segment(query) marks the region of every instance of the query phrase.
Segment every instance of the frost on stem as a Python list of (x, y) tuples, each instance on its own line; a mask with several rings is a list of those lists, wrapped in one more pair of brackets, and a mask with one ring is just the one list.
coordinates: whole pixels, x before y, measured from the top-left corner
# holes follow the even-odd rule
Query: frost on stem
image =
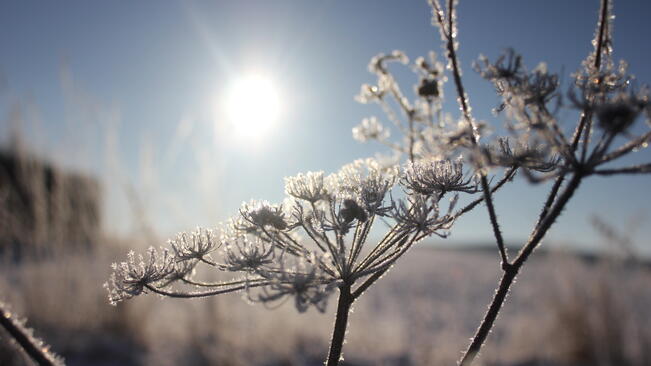
[(8, 304), (0, 301), (0, 328), (4, 329), (9, 337), (7, 338), (11, 343), (15, 342), (36, 364), (46, 366), (61, 366), (65, 365), (64, 359), (53, 352), (48, 344), (34, 335), (34, 331), (26, 325), (26, 319), (20, 319), (16, 313), (12, 312)]

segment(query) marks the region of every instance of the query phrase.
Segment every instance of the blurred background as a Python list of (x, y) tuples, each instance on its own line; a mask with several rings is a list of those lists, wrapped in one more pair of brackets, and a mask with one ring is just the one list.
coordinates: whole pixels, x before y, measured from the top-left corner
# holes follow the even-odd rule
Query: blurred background
[[(164, 300), (147, 295), (112, 308), (101, 285), (108, 279), (111, 263), (123, 260), (128, 250), (163, 245), (175, 232), (213, 226), (237, 213), (241, 203), (250, 199), (283, 201), (283, 177), (309, 171), (333, 172), (347, 162), (385, 152), (381, 146), (354, 142), (350, 130), (366, 116), (385, 118), (378, 107), (355, 102), (361, 84), (375, 81), (365, 66), (374, 55), (400, 49), (413, 59), (430, 51), (441, 52), (438, 30), (431, 26), (431, 11), (425, 1), (178, 1), (137, 3), (69, 1), (47, 3), (7, 0), (0, 5), (0, 298), (72, 365), (320, 365), (326, 350), (333, 320), (332, 303), (327, 313), (298, 314), (290, 305), (273, 310), (248, 305), (237, 295), (197, 301)], [(590, 178), (570, 204), (532, 263), (526, 266), (478, 362), (488, 365), (651, 365), (650, 210), (649, 177)], [(356, 304), (345, 349), (347, 365), (433, 365), (454, 363), (481, 319), (499, 278), (498, 260), (484, 210), (477, 209), (457, 222), (450, 238), (427, 241), (401, 260), (411, 265), (398, 265)], [(521, 53), (530, 69), (545, 60), (550, 71), (560, 73), (564, 91), (569, 88), (572, 74), (591, 51), (599, 1), (466, 1), (459, 3), (459, 54), (475, 117), (490, 124), (499, 134), (502, 118), (490, 112), (499, 103), (491, 85), (471, 70), (480, 53), (493, 59), (509, 46)], [(640, 0), (615, 3), (614, 59), (625, 59), (641, 84), (651, 81), (651, 46), (643, 37), (651, 32), (651, 4)], [(548, 188), (519, 179), (497, 195), (497, 207), (506, 240), (516, 247), (526, 239)], [(0, 331), (0, 365), (30, 364)], [(394, 70), (408, 96), (417, 80), (406, 66)], [(444, 111), (458, 115), (451, 85), (446, 85)], [(566, 127), (575, 123), (574, 112), (569, 108), (561, 110), (559, 119)], [(627, 163), (650, 162), (649, 149), (636, 152)]]

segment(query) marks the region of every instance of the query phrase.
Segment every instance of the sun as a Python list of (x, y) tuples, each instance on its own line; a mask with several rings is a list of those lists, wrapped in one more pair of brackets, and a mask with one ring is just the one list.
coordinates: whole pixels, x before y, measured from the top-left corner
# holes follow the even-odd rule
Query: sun
[(239, 139), (254, 140), (260, 140), (269, 134), (278, 121), (281, 110), (280, 96), (277, 86), (271, 78), (258, 74), (250, 74), (235, 80), (228, 89), (224, 102), (226, 118), (235, 137)]

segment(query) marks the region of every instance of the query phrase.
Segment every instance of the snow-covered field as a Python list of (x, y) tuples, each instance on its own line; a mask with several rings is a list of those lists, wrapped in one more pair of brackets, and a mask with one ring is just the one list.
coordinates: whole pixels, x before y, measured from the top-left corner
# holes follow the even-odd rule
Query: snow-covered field
[[(72, 365), (320, 365), (327, 351), (335, 304), (331, 302), (325, 315), (312, 310), (299, 315), (289, 302), (275, 309), (249, 304), (237, 295), (194, 301), (139, 297), (117, 307), (108, 306), (102, 284), (107, 278), (112, 249), (92, 256), (65, 256), (53, 262), (25, 263), (18, 265), (6, 263), (1, 267), (0, 291), (16, 312), (26, 316), (30, 326)], [(605, 258), (588, 260), (569, 253), (549, 253), (541, 251), (525, 266), (479, 360), (480, 365), (651, 365), (651, 269), (645, 265)], [(499, 278), (497, 252), (490, 250), (455, 250), (423, 247), (415, 249), (405, 257), (355, 305), (344, 350), (346, 365), (453, 365), (481, 319)], [(6, 334), (1, 333), (0, 365), (19, 365), (27, 362), (9, 347)]]

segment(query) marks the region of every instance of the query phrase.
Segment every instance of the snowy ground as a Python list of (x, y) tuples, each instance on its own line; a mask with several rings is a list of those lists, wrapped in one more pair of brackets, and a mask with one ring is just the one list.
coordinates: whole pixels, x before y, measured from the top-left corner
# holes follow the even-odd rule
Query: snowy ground
[[(70, 256), (53, 263), (3, 265), (0, 270), (0, 291), (17, 312), (27, 316), (31, 326), (73, 365), (320, 365), (327, 350), (336, 299), (332, 298), (325, 315), (312, 310), (305, 314), (298, 314), (289, 302), (273, 310), (257, 305), (249, 305), (238, 294), (207, 300), (177, 300), (142, 297), (116, 307), (108, 306), (102, 286), (109, 272), (108, 263), (120, 255), (105, 253), (92, 257)], [(607, 259), (588, 260), (570, 254), (538, 252), (525, 267), (479, 359), (481, 365), (651, 365), (651, 271), (647, 266)], [(452, 250), (420, 248), (409, 253), (355, 305), (344, 350), (346, 365), (450, 365), (455, 363), (481, 319), (499, 278), (497, 252), (490, 250)], [(6, 334), (0, 333), (0, 365), (25, 364), (8, 345)]]

